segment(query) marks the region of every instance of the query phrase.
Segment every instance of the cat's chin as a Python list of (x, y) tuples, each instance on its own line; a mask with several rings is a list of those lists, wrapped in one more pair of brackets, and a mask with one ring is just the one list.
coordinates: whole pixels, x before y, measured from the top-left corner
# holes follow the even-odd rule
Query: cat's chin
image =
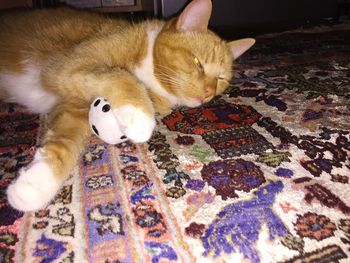
[(203, 103), (203, 101), (199, 99), (193, 98), (189, 99), (187, 99), (183, 100), (183, 105), (191, 108), (197, 107), (202, 105)]

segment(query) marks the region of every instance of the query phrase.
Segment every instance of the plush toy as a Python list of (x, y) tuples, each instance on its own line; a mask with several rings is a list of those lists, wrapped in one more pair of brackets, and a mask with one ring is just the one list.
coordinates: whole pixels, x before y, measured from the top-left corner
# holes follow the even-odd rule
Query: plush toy
[(112, 112), (110, 104), (106, 99), (101, 97), (97, 97), (92, 103), (90, 107), (89, 116), (89, 121), (90, 127), (93, 133), (106, 143), (111, 144), (117, 144), (122, 142), (128, 140), (128, 139), (124, 134), (118, 121), (118, 120)]

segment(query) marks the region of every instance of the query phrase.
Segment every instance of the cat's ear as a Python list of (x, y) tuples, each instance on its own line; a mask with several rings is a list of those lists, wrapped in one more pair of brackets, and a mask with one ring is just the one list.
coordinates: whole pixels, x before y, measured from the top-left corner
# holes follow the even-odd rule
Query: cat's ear
[(176, 23), (176, 29), (181, 32), (191, 31), (192, 32), (203, 32), (207, 31), (207, 29), (212, 10), (212, 5), (211, 0), (194, 0), (189, 3), (179, 16)]
[(243, 38), (245, 39), (236, 40), (228, 43), (230, 49), (234, 60), (238, 58), (240, 56), (255, 44), (255, 39), (251, 38)]

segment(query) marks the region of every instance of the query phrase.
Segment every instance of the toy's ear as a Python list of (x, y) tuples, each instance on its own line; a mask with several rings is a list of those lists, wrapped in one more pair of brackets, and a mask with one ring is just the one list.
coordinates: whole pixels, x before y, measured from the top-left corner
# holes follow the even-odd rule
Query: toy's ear
[(228, 43), (229, 46), (234, 60), (241, 56), (241, 55), (254, 45), (256, 41), (252, 38), (243, 38), (245, 39), (236, 40)]
[(212, 5), (211, 0), (194, 0), (189, 3), (179, 16), (176, 23), (176, 29), (181, 32), (191, 31), (192, 32), (203, 32), (207, 31), (207, 29), (212, 10)]

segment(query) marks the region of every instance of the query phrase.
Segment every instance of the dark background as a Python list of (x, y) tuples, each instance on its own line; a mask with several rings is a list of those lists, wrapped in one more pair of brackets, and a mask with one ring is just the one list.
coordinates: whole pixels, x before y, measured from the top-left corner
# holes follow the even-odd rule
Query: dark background
[[(292, 29), (326, 25), (330, 26), (342, 23), (349, 23), (350, 4), (350, 0), (212, 0), (213, 4), (213, 12), (209, 27), (222, 36), (226, 38), (235, 38), (282, 31)], [(103, 8), (85, 8), (107, 13), (116, 16), (122, 16), (132, 20), (155, 17), (162, 18), (169, 18), (179, 13), (189, 0), (135, 0), (135, 6), (127, 7)], [(74, 6), (74, 2), (80, 1), (80, 9), (82, 1), (94, 1), (102, 3), (105, 0), (0, 0), (0, 9), (6, 9), (15, 7), (46, 8), (70, 4)]]

